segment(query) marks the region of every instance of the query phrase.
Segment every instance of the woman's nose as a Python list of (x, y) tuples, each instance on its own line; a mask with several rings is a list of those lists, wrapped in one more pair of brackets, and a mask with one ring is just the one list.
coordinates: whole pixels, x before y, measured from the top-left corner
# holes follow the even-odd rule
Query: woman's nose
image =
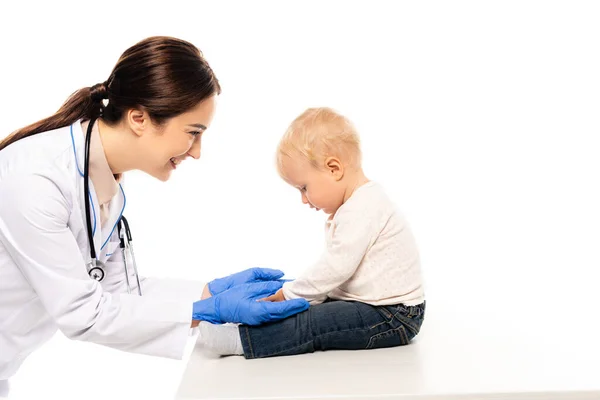
[(201, 152), (201, 141), (199, 137), (193, 142), (192, 146), (188, 152), (189, 155), (196, 160), (200, 158)]

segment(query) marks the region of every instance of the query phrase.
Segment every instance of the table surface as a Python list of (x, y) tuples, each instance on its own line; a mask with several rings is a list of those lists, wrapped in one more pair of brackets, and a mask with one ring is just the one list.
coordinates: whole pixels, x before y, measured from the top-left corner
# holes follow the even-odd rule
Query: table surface
[(593, 318), (585, 319), (552, 311), (534, 313), (516, 308), (508, 313), (494, 313), (474, 308), (467, 313), (449, 305), (434, 307), (428, 302), (426, 318), (419, 336), (408, 346), (377, 350), (317, 352), (303, 355), (247, 360), (240, 356), (220, 357), (211, 354), (198, 342), (191, 354), (177, 394), (178, 399), (409, 399), (482, 399), (600, 399), (600, 330)]

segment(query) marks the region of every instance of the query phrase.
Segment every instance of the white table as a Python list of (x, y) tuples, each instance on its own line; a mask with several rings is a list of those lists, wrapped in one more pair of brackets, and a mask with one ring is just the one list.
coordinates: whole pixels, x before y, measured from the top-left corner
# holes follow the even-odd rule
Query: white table
[(437, 306), (428, 303), (426, 318), (421, 333), (410, 346), (364, 351), (331, 351), (295, 356), (248, 360), (240, 356), (216, 358), (197, 344), (191, 355), (177, 394), (178, 399), (470, 399), (536, 399), (553, 400), (600, 399), (600, 339), (598, 323), (574, 312), (568, 313), (569, 307), (552, 307), (533, 313), (529, 310), (508, 307), (504, 313), (488, 312), (483, 306), (480, 310), (472, 309), (470, 318), (455, 305)]

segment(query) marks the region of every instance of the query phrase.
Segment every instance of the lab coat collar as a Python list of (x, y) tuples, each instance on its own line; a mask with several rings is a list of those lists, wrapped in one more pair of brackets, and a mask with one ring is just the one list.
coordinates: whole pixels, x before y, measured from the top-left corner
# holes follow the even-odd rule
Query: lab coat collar
[[(115, 176), (112, 172), (107, 161), (101, 139), (99, 133), (98, 123), (95, 122), (91, 132), (90, 155), (90, 178), (94, 184), (100, 204), (105, 204), (111, 201), (114, 196), (118, 193), (119, 189), (118, 181), (120, 175)], [(82, 132), (86, 133), (90, 121), (86, 121), (81, 123)]]
[[(84, 158), (85, 137), (80, 119), (70, 126), (74, 155), (79, 177), (77, 177), (78, 195), (83, 223), (85, 224), (85, 205), (84, 201), (92, 200), (90, 209), (93, 238), (98, 260), (103, 262), (112, 254), (112, 249), (108, 249), (107, 245), (123, 213), (126, 203), (126, 198), (121, 183), (118, 183), (118, 190), (116, 195), (110, 201), (110, 214), (104, 226), (100, 227), (100, 214), (98, 196), (93, 180), (90, 179), (88, 196), (84, 199), (84, 172), (83, 174)], [(123, 181), (122, 176), (120, 181)]]

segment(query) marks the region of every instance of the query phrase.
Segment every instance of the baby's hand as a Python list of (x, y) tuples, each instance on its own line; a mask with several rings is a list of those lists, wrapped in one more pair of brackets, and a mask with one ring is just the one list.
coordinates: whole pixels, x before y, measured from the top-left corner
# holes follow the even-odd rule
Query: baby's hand
[(263, 299), (257, 300), (260, 301), (281, 302), (286, 300), (284, 295), (282, 289), (279, 289), (276, 293)]

